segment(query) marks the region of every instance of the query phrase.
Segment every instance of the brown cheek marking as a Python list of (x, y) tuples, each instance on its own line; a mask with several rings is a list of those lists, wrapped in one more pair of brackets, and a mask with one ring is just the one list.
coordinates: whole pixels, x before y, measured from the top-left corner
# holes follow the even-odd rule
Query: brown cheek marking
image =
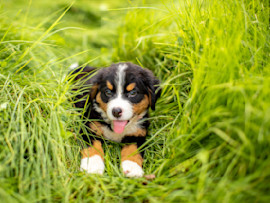
[(90, 96), (91, 94), (91, 99), (95, 99), (94, 98), (96, 94), (98, 89), (98, 85), (96, 84), (97, 85), (93, 85), (91, 89)]
[(130, 84), (126, 87), (127, 92), (128, 91), (130, 91), (134, 89), (136, 85), (135, 83), (132, 83)]
[(121, 155), (121, 160), (122, 162), (126, 160), (132, 161), (137, 163), (138, 165), (142, 167), (143, 159), (139, 152), (138, 154), (137, 147), (137, 145), (136, 144), (132, 144), (130, 145), (125, 146), (122, 148)]
[(128, 136), (141, 137), (147, 136), (146, 135), (146, 130), (144, 129), (140, 129), (140, 127), (137, 131), (137, 132), (130, 134), (126, 135)]
[(133, 111), (135, 114), (139, 114), (146, 110), (148, 108), (149, 104), (149, 99), (147, 95), (145, 95), (143, 99), (139, 103), (135, 104), (133, 104)]
[(100, 136), (102, 136), (103, 132), (102, 127), (101, 129), (102, 126), (99, 122), (95, 121), (93, 123), (92, 121), (89, 125), (89, 126), (93, 132)]
[(101, 157), (104, 161), (104, 154), (101, 142), (97, 140), (93, 140), (93, 144), (92, 146), (81, 150), (82, 158), (93, 157), (91, 156), (97, 155), (101, 156)]
[(96, 100), (99, 104), (99, 106), (105, 113), (107, 109), (107, 104), (102, 101), (101, 97), (101, 93), (99, 92), (97, 95)]
[(113, 85), (108, 81), (106, 81), (106, 83), (107, 87), (111, 90), (113, 90)]

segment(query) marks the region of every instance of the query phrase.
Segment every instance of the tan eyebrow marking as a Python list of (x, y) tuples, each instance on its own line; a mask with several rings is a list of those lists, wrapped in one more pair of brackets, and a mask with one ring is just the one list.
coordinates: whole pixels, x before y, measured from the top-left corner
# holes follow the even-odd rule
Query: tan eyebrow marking
[(106, 81), (106, 83), (107, 87), (111, 90), (113, 90), (113, 85), (108, 81)]
[(135, 83), (132, 83), (130, 84), (126, 87), (127, 92), (128, 91), (130, 91), (134, 89), (136, 85)]

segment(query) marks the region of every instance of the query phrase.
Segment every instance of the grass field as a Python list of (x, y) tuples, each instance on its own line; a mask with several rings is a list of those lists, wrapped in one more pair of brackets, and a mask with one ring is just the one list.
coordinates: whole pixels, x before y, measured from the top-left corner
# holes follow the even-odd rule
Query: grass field
[[(270, 202), (270, 56), (269, 1), (241, 0), (223, 0), (133, 1), (85, 1), (50, 0), (44, 1), (2, 0), (0, 6), (0, 179), (0, 198), (2, 202)], [(162, 81), (162, 95), (156, 106), (156, 111), (151, 112), (151, 125), (145, 153), (144, 168), (146, 174), (156, 174), (155, 180), (125, 178), (119, 168), (121, 144), (109, 142), (104, 143), (106, 172), (104, 176), (88, 175), (79, 171), (80, 160), (79, 133), (82, 120), (71, 103), (70, 85), (66, 78), (69, 66), (75, 62), (100, 67), (119, 61), (130, 61), (152, 70)]]

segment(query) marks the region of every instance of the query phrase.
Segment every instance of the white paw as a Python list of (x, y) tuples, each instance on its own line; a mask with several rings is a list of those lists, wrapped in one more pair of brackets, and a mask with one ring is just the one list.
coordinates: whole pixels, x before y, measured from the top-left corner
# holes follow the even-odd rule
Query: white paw
[(126, 160), (122, 162), (122, 168), (125, 175), (125, 176), (130, 177), (134, 177), (139, 178), (137, 177), (142, 177), (144, 173), (143, 169), (135, 162), (127, 160)]
[(80, 168), (81, 171), (86, 171), (88, 173), (94, 174), (98, 174), (102, 175), (104, 171), (105, 168), (104, 163), (102, 159), (99, 155), (94, 155), (94, 156), (87, 158), (85, 158), (81, 159), (81, 163)]

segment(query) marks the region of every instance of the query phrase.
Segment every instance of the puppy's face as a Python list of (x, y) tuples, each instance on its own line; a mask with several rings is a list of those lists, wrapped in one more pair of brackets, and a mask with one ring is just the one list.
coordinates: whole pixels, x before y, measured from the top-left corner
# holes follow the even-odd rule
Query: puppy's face
[(153, 110), (155, 107), (155, 102), (160, 93), (155, 94), (156, 86), (154, 86), (159, 84), (159, 82), (153, 75), (149, 70), (143, 69), (136, 65), (129, 63), (120, 63), (107, 68), (101, 70), (98, 74), (95, 81), (95, 86), (97, 90), (95, 92), (95, 103), (94, 107), (96, 111), (100, 113), (104, 120), (112, 125), (113, 132), (121, 134), (124, 131), (125, 127), (133, 117), (143, 117), (147, 112), (149, 105)]

